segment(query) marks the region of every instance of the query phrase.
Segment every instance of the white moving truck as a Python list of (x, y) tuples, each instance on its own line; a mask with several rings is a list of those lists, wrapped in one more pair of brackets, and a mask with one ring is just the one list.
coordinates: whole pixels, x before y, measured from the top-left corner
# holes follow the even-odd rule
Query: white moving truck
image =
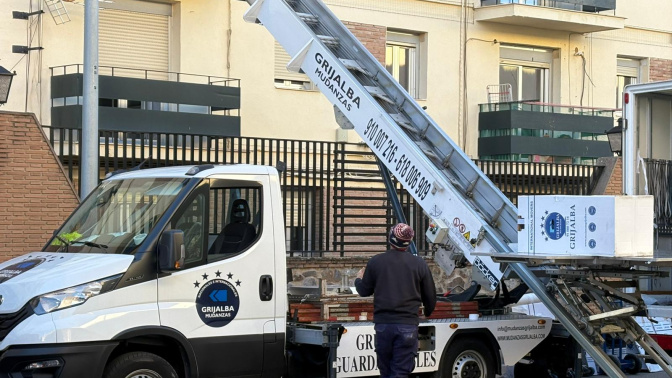
[[(284, 220), (278, 172), (272, 167), (240, 165), (224, 166), (205, 165), (143, 170), (118, 174), (106, 179), (73, 213), (41, 252), (24, 255), (0, 264), (0, 377), (77, 377), (138, 378), (275, 376), (352, 377), (378, 375), (375, 359), (373, 322), (299, 324), (288, 322)], [(420, 323), (420, 344), (415, 373), (436, 373), (445, 377), (493, 378), (503, 365), (513, 365), (550, 334), (551, 319), (518, 315), (503, 315), (466, 319), (435, 319)]]

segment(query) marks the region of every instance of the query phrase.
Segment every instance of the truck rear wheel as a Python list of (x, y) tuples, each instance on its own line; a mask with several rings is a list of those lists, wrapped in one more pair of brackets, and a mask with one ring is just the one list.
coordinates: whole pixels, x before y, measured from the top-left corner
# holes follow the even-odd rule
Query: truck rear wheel
[(482, 341), (476, 339), (471, 339), (461, 338), (452, 342), (443, 361), (441, 374), (442, 378), (495, 378), (495, 373), (494, 361), (488, 348)]
[(105, 369), (104, 378), (178, 378), (176, 371), (166, 360), (154, 354), (145, 352), (130, 352), (122, 355), (113, 360)]

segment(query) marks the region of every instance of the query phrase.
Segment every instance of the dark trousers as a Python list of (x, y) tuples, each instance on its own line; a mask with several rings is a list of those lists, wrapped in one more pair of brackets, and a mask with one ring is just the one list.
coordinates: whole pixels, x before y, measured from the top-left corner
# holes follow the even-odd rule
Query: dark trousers
[(408, 377), (415, 367), (415, 360), (418, 350), (418, 326), (414, 325), (400, 324), (376, 324), (375, 329), (376, 333), (375, 344), (379, 370), (382, 378), (397, 378)]

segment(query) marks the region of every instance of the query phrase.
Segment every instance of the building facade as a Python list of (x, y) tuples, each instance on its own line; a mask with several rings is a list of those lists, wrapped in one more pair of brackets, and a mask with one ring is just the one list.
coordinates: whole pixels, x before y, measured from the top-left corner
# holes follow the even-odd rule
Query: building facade
[[(461, 147), (473, 158), (565, 163), (589, 163), (610, 153), (602, 131), (611, 127), (621, 105), (620, 93), (625, 84), (672, 78), (672, 0), (485, 0), (472, 2), (445, 0), (325, 0), (333, 11)], [(241, 17), (249, 7), (246, 1), (224, 0), (146, 1), (136, 0), (112, 0), (100, 2), (100, 75), (119, 78), (101, 82), (101, 124), (145, 126), (147, 131), (170, 123), (175, 128), (205, 125), (197, 132), (257, 137), (358, 142), (359, 137), (336, 126), (331, 105), (305, 76), (288, 72), (284, 67), (289, 58), (262, 26), (245, 23)], [(84, 1), (61, 1), (67, 13), (47, 8), (42, 0), (4, 0), (0, 15), (0, 65), (17, 72), (4, 110), (33, 112), (43, 125), (74, 123), (82, 95), (75, 89), (79, 76), (58, 79), (68, 66), (76, 72), (83, 60)], [(213, 85), (228, 86), (227, 78), (241, 79), (237, 90), (204, 88)], [(44, 14), (15, 19), (12, 11), (32, 12), (44, 10)], [(12, 53), (13, 45), (35, 48), (26, 54)], [(123, 82), (126, 78), (152, 81), (149, 85)], [(207, 99), (233, 96), (226, 104)], [(185, 84), (177, 87), (155, 81)], [(168, 92), (191, 95), (164, 96)], [(115, 85), (125, 87), (117, 91), (110, 90)]]

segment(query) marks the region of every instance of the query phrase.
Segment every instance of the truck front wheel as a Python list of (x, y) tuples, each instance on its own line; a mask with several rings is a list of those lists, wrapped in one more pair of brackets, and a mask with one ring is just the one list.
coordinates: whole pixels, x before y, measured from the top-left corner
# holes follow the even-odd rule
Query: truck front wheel
[(105, 369), (104, 378), (178, 378), (176, 371), (166, 360), (154, 354), (145, 352), (130, 352), (122, 355), (113, 360)]
[(482, 341), (476, 339), (472, 339), (460, 338), (451, 343), (442, 365), (442, 378), (495, 378), (495, 373), (494, 361), (488, 348)]

